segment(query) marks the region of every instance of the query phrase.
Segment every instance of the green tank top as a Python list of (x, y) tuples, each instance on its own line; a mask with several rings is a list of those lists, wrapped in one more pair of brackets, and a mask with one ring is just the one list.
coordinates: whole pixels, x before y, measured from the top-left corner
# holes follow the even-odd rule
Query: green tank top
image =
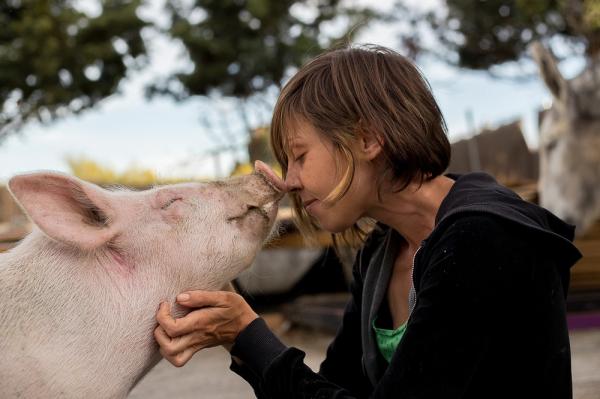
[(375, 323), (377, 318), (376, 316), (373, 321), (372, 326), (375, 332), (377, 344), (379, 349), (381, 353), (388, 363), (389, 363), (397, 347), (401, 340), (406, 329), (407, 322), (396, 329), (392, 330), (376, 327)]

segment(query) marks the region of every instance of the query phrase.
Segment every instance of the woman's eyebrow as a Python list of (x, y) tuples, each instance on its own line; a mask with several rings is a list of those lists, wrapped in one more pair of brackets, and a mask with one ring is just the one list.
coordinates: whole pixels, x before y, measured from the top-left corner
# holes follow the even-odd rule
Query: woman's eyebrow
[(292, 144), (291, 142), (290, 148), (293, 149), (301, 148), (305, 147), (305, 143), (296, 141), (295, 140)]

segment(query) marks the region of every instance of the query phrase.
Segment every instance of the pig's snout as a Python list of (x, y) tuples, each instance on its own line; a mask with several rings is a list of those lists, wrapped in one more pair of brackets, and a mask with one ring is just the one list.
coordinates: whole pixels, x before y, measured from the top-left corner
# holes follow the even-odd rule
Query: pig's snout
[(271, 180), (266, 176), (261, 173), (256, 173), (255, 171), (255, 175), (265, 183), (269, 190), (267, 195), (266, 202), (277, 202), (285, 195), (285, 191), (280, 190), (277, 186), (275, 186)]
[(264, 177), (268, 184), (270, 184), (274, 189), (282, 194), (282, 196), (289, 190), (285, 182), (280, 178), (276, 174), (268, 165), (258, 159), (255, 163), (255, 171)]
[(248, 198), (249, 202), (248, 206), (253, 206), (262, 207), (267, 204), (272, 203), (276, 203), (285, 195), (285, 191), (281, 190), (269, 177), (262, 173), (258, 172), (255, 172), (249, 176), (251, 183), (248, 188), (248, 190), (251, 194), (251, 198)]
[(239, 212), (245, 213), (249, 211), (256, 211), (265, 215), (270, 214), (272, 209), (277, 207), (279, 200), (285, 195), (268, 176), (258, 172), (253, 173), (239, 178), (231, 182), (228, 186), (227, 190), (235, 199), (236, 205), (233, 205), (235, 209), (234, 213), (231, 217), (235, 218), (239, 217)]

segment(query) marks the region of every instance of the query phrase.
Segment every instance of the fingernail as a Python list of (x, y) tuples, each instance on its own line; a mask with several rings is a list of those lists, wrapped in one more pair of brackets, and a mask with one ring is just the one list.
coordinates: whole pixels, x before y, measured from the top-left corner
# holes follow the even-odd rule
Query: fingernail
[(179, 301), (180, 302), (189, 300), (190, 296), (189, 294), (185, 293), (181, 294), (180, 293), (177, 297), (177, 301)]

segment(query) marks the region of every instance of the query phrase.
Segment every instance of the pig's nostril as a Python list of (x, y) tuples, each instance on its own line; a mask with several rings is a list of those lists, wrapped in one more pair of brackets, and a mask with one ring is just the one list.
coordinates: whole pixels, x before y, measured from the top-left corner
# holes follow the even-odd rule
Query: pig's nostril
[(247, 211), (257, 210), (260, 208), (257, 206), (251, 205), (247, 205)]

